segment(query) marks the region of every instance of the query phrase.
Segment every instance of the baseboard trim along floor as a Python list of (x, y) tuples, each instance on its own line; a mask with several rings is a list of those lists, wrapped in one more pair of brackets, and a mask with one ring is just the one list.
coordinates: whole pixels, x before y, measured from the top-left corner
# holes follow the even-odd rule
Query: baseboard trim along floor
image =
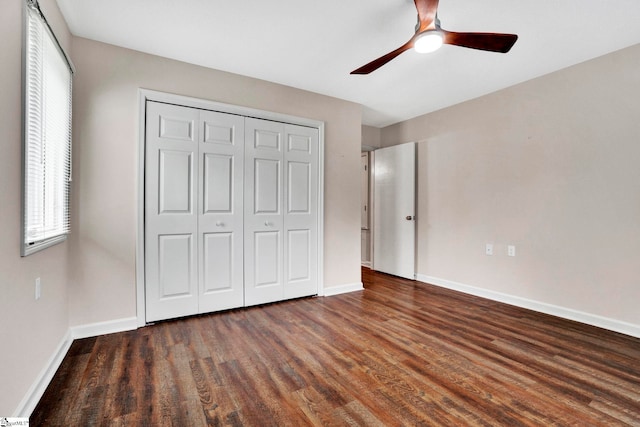
[(128, 318), (71, 327), (62, 339), (45, 366), (35, 380), (23, 399), (14, 412), (14, 417), (30, 417), (37, 404), (41, 398), (63, 360), (74, 340), (84, 338), (132, 330), (137, 329), (137, 317)]
[(472, 295), (477, 296), (523, 308), (579, 322), (635, 337), (640, 339), (640, 325), (633, 324), (609, 318), (554, 305), (511, 295), (435, 277), (418, 274), (417, 277), (418, 281), (461, 292)]

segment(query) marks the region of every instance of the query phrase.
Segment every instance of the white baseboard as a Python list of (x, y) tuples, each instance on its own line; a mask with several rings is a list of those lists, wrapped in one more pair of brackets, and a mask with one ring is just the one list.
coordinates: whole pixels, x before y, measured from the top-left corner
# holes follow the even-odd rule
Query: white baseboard
[(55, 374), (58, 368), (62, 362), (72, 343), (73, 339), (69, 330), (62, 339), (42, 370), (14, 412), (14, 417), (22, 417), (29, 418)]
[(133, 330), (137, 328), (137, 317), (109, 321), (72, 327), (68, 330), (64, 337), (20, 403), (14, 413), (13, 417), (30, 417), (35, 408), (62, 362), (74, 340), (125, 331)]
[(362, 261), (361, 264), (364, 267), (372, 269), (372, 265), (371, 261)]
[(451, 281), (435, 277), (418, 274), (417, 279), (418, 281), (492, 300), (523, 308), (579, 322), (635, 337), (640, 338), (640, 325), (633, 324), (601, 316), (554, 305), (511, 295), (472, 286)]
[(340, 294), (364, 290), (362, 282), (357, 283), (341, 285), (324, 289), (324, 297), (338, 295)]
[(91, 324), (76, 326), (70, 328), (71, 335), (73, 339), (79, 339), (120, 332), (128, 331), (137, 329), (138, 325), (138, 321), (137, 317), (129, 317), (131, 318), (118, 319), (110, 321), (100, 322)]

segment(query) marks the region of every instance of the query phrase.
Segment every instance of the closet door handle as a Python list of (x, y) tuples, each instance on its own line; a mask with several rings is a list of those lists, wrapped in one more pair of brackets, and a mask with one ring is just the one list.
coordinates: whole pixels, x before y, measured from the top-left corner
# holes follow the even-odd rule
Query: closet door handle
[(273, 225), (271, 222), (267, 221), (265, 221), (264, 224), (265, 226), (269, 227)]
[(224, 227), (225, 224), (221, 221), (218, 221), (214, 224), (218, 227)]

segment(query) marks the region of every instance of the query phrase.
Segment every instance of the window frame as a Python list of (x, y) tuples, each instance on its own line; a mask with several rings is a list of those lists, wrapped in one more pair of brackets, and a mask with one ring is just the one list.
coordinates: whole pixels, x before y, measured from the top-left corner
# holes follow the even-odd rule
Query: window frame
[[(37, 0), (24, 0), (23, 11), (22, 90), (22, 146), (21, 231), (21, 256), (27, 256), (62, 242), (66, 240), (70, 230), (70, 211), (72, 158), (72, 99), (74, 67), (66, 53), (63, 49), (39, 7)], [(46, 233), (43, 226), (43, 236), (39, 239), (28, 238), (30, 220), (29, 215), (30, 210), (29, 201), (29, 178), (33, 176), (31, 172), (29, 150), (31, 146), (30, 116), (30, 87), (29, 83), (30, 69), (30, 27), (32, 19), (38, 20), (42, 37), (41, 48), (45, 45), (49, 47), (53, 46), (59, 57), (54, 59), (55, 62), (48, 62), (44, 54), (41, 66), (44, 71), (39, 72), (43, 80), (49, 75), (47, 71), (63, 65), (69, 70), (68, 80), (69, 84), (64, 101), (68, 103), (68, 122), (66, 116), (61, 122), (65, 127), (63, 141), (57, 148), (63, 151), (55, 156), (62, 156), (64, 160), (54, 162), (61, 163), (62, 171), (55, 176), (54, 186), (56, 195), (52, 196), (55, 202), (49, 203), (43, 201), (44, 204), (51, 205), (62, 202), (62, 218), (53, 233)], [(41, 154), (41, 158), (46, 158), (46, 145), (44, 138), (40, 138), (41, 143), (39, 147), (45, 154)], [(41, 187), (43, 199), (47, 193), (45, 189), (46, 185), (45, 178), (41, 178), (43, 182), (36, 185)], [(43, 166), (36, 173), (46, 174), (46, 161), (41, 159)], [(39, 99), (39, 113), (45, 111), (45, 101)], [(39, 127), (38, 132), (43, 132), (47, 122), (45, 117)], [(45, 214), (47, 210), (43, 208), (41, 213)], [(66, 92), (63, 85), (59, 87)]]

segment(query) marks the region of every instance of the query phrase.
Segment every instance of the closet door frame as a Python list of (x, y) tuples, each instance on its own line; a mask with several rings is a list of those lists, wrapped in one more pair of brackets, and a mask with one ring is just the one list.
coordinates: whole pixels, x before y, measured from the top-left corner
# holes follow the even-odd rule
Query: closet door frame
[(146, 326), (145, 285), (145, 229), (144, 224), (145, 214), (145, 191), (144, 187), (145, 173), (145, 153), (146, 111), (147, 101), (152, 101), (232, 114), (318, 129), (318, 229), (317, 262), (318, 296), (324, 296), (323, 276), (324, 204), (324, 122), (316, 120), (223, 103), (208, 100), (144, 89), (139, 89), (139, 118), (137, 188), (137, 212), (136, 249), (136, 294), (137, 298), (136, 307), (137, 327)]

